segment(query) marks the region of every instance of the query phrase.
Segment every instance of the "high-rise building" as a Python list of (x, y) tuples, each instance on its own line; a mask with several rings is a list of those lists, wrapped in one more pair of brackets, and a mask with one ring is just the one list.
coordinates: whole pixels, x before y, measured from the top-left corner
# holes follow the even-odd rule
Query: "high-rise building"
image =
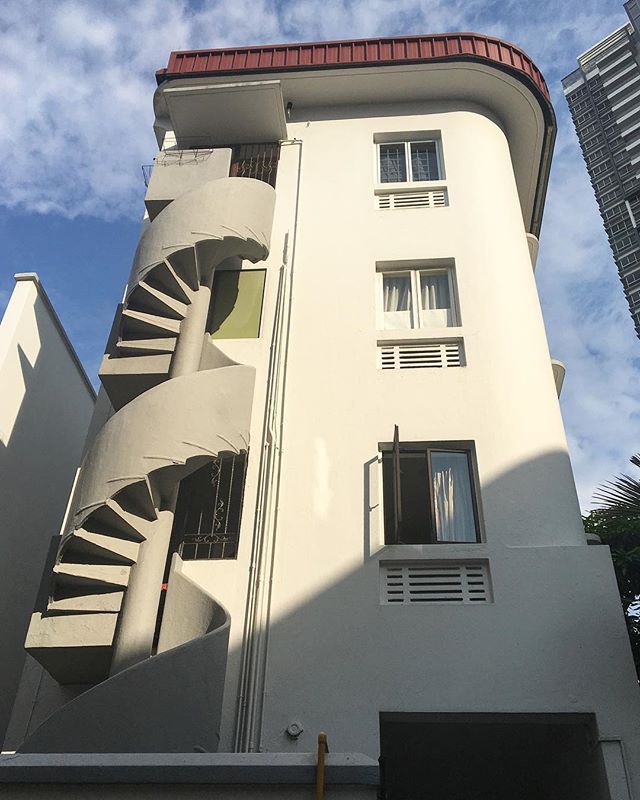
[(640, 181), (640, 68), (638, 48), (640, 38), (640, 3), (636, 0), (630, 0), (624, 4), (630, 21), (615, 31), (578, 57), (579, 68), (562, 80), (564, 90), (606, 231), (638, 336), (640, 336)]
[[(544, 80), (532, 61), (515, 46), (474, 33), (176, 52), (159, 75), (154, 104), (159, 151), (148, 175), (147, 216), (101, 368), (102, 392), (111, 404), (81, 466), (63, 535), (55, 541), (25, 642), (30, 658), (14, 708), (0, 773), (7, 797), (54, 797), (80, 783), (83, 797), (155, 797), (147, 782), (171, 785), (171, 797), (200, 797), (198, 783), (215, 784), (215, 797), (308, 797), (310, 783), (325, 776), (333, 797), (360, 797), (413, 798), (628, 799), (640, 790), (640, 696), (609, 552), (584, 535), (557, 396), (563, 368), (552, 367), (533, 273), (555, 132), (554, 115)], [(326, 774), (314, 755), (319, 731), (329, 736)]]

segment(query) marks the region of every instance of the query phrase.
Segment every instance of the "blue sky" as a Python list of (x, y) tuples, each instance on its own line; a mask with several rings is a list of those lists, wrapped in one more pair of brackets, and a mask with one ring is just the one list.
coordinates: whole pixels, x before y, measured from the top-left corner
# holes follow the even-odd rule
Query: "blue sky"
[(15, 272), (38, 272), (90, 376), (94, 379), (117, 302), (121, 297), (136, 242), (144, 192), (140, 165), (150, 163), (155, 152), (152, 105), (156, 69), (165, 65), (172, 49), (451, 31), (474, 31), (499, 36), (523, 46), (546, 75), (558, 117), (559, 131), (541, 241), (537, 277), (552, 355), (567, 365), (562, 407), (582, 507), (588, 509), (593, 488), (613, 474), (626, 470), (629, 456), (640, 449), (640, 408), (637, 403), (640, 351), (560, 87), (560, 79), (575, 68), (575, 56), (626, 21), (622, 0), (599, 0), (525, 3), (521, 0), (212, 0), (188, 3), (177, 0), (86, 0), (82, 2), (5, 0), (0, 10), (0, 139), (4, 157), (0, 161), (0, 313), (9, 297)]

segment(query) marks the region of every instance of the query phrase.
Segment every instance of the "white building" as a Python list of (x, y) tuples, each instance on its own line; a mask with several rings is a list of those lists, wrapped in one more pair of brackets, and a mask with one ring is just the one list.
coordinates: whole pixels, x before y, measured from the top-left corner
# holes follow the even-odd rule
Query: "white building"
[(0, 323), (0, 653), (0, 738), (4, 737), (25, 659), (24, 640), (46, 557), (54, 536), (58, 536), (69, 493), (81, 455), (95, 400), (95, 393), (37, 275), (32, 272), (15, 275), (15, 285)]
[(627, 798), (640, 797), (640, 708), (638, 688), (608, 549), (589, 545), (583, 532), (557, 396), (563, 369), (552, 367), (533, 275), (555, 128), (544, 79), (527, 56), (514, 46), (480, 35), (450, 35), (173, 53), (154, 97), (159, 151), (145, 199), (148, 214), (100, 375), (115, 412), (98, 434), (82, 465), (60, 551), (51, 565), (28, 632), (26, 648), (45, 670), (38, 692), (21, 691), (11, 730), (0, 772), (10, 797), (54, 797), (57, 783), (96, 785), (64, 790), (103, 797), (154, 796), (149, 781), (170, 785), (173, 797), (198, 796), (197, 783), (216, 784), (215, 797), (308, 797), (318, 731), (328, 733), (327, 782), (335, 797), (375, 797), (380, 754), (386, 798)]

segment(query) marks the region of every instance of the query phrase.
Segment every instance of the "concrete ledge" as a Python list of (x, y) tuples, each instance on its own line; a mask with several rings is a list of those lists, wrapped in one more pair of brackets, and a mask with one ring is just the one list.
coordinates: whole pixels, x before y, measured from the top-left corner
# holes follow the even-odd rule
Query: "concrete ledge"
[[(166, 754), (30, 754), (0, 754), (0, 784), (36, 783), (113, 784), (220, 784), (224, 785), (279, 784), (311, 784), (315, 782), (316, 754), (266, 753), (249, 754), (205, 753)], [(328, 753), (325, 764), (325, 784), (375, 786), (379, 783), (378, 762), (362, 754)]]

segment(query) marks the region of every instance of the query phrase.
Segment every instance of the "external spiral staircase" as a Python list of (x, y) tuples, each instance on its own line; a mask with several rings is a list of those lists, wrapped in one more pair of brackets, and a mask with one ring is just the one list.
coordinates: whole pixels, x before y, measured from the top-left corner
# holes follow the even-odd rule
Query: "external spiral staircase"
[[(254, 368), (234, 363), (210, 342), (205, 323), (209, 294), (215, 267), (230, 257), (256, 262), (267, 257), (275, 197), (272, 187), (253, 179), (227, 178), (209, 182), (173, 201), (148, 225), (138, 245), (127, 294), (116, 320), (100, 375), (115, 410), (96, 437), (83, 462), (75, 495), (72, 527), (62, 539), (51, 574), (46, 601), (32, 617), (25, 648), (61, 683), (103, 683), (90, 692), (123, 686), (123, 676), (148, 667), (160, 657), (148, 659), (108, 679), (127, 594), (164, 517), (171, 513), (179, 482), (191, 472), (225, 452), (238, 453), (247, 451), (254, 378)], [(196, 349), (188, 355), (194, 368), (175, 367), (186, 330)], [(44, 724), (54, 730), (64, 707)], [(222, 627), (229, 622), (219, 610), (211, 614)], [(159, 652), (164, 647), (161, 631)]]

